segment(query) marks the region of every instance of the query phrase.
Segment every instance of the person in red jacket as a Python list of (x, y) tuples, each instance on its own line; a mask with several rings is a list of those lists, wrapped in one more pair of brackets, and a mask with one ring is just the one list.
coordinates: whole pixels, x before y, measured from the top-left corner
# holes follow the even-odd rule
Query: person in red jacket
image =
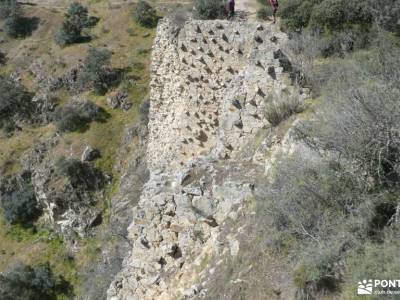
[(276, 13), (278, 9), (279, 3), (278, 5), (278, 0), (269, 0), (271, 5), (273, 9), (273, 22), (275, 25), (276, 21)]

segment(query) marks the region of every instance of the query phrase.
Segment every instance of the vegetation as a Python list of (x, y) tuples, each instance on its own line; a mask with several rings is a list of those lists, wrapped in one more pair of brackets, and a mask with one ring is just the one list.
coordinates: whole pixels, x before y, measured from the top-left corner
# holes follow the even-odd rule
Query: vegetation
[(15, 38), (20, 37), (24, 37), (30, 34), (34, 30), (35, 30), (38, 24), (38, 18), (29, 18), (25, 17), (22, 11), (19, 3), (15, 0), (5, 0), (0, 2), (0, 19), (5, 19), (4, 26), (4, 30), (8, 36)]
[(225, 10), (224, 3), (221, 1), (209, 0), (194, 0), (194, 13), (196, 18), (205, 20), (210, 19), (216, 19), (223, 18), (225, 15)]
[(277, 126), (283, 121), (289, 118), (291, 115), (302, 112), (304, 109), (304, 105), (299, 98), (298, 94), (291, 94), (287, 92), (280, 95), (274, 95), (266, 98), (265, 111), (265, 116), (269, 123), (273, 126)]
[(83, 63), (84, 67), (83, 72), (79, 76), (79, 80), (81, 85), (86, 87), (93, 88), (96, 93), (101, 95), (106, 93), (108, 89), (117, 83), (120, 77), (117, 71), (111, 67), (111, 60), (112, 54), (109, 50), (94, 48), (90, 48), (87, 53), (87, 55)]
[(53, 120), (57, 126), (58, 129), (62, 132), (79, 131), (83, 131), (87, 130), (88, 126), (92, 121), (103, 122), (107, 119), (107, 113), (101, 108), (89, 100), (81, 103), (73, 103), (69, 105), (63, 107), (61, 106), (57, 107), (52, 116)]
[(0, 51), (0, 66), (5, 65), (7, 60), (6, 55), (6, 54)]
[(74, 188), (78, 189), (82, 189), (88, 191), (94, 191), (101, 188), (105, 182), (103, 174), (97, 169), (88, 164), (75, 159), (67, 159), (63, 158), (58, 162), (57, 167), (58, 171), (61, 175), (66, 177)]
[(70, 288), (67, 282), (61, 278), (54, 276), (48, 264), (43, 264), (34, 267), (23, 265), (19, 265), (9, 272), (0, 275), (0, 289), (1, 299), (8, 300), (33, 300), (40, 299), (49, 300), (58, 299), (57, 296), (62, 295), (66, 296), (70, 295)]
[(147, 1), (141, 0), (140, 0), (137, 5), (134, 12), (134, 20), (139, 24), (142, 26), (151, 28), (157, 25), (158, 18), (157, 15), (156, 11)]
[(2, 203), (2, 207), (4, 210), (4, 214), (7, 221), (12, 224), (16, 224), (27, 225), (32, 223), (40, 213), (36, 196), (31, 185), (26, 185), (16, 190), (6, 194), (2, 195), (3, 199)]
[(97, 23), (98, 19), (94, 17), (89, 17), (87, 8), (83, 6), (78, 2), (72, 2), (69, 7), (68, 11), (65, 15), (65, 19), (60, 30), (56, 33), (55, 39), (56, 43), (62, 46), (64, 46), (80, 42), (89, 39), (82, 36), (82, 31), (86, 28), (92, 27)]
[(15, 129), (15, 128), (19, 122), (28, 121), (32, 121), (32, 115), (34, 111), (34, 105), (31, 100), (32, 96), (23, 86), (18, 84), (10, 79), (0, 77), (0, 129), (3, 129), (7, 131), (11, 131)]
[[(268, 188), (267, 201), (258, 203), (257, 227), (270, 227), (260, 239), (266, 240), (264, 245), (289, 265), (296, 265), (292, 273), (299, 300), (335, 296), (350, 298), (354, 295), (354, 285), (363, 278), (383, 278), (395, 276), (391, 267), (396, 260), (394, 250), (397, 246), (398, 214), (400, 204), (397, 196), (400, 177), (400, 113), (398, 84), (400, 60), (399, 42), (395, 26), (385, 25), (383, 20), (390, 20), (397, 12), (398, 1), (390, 1), (379, 4), (381, 12), (372, 1), (309, 0), (283, 2), (281, 11), (282, 21), (291, 38), (289, 50), (294, 68), (302, 71), (304, 75), (298, 77), (298, 82), (313, 88), (315, 111), (311, 118), (300, 121), (295, 127), (295, 135), (299, 142), (307, 145), (310, 153), (301, 157), (296, 154), (289, 159), (285, 156), (277, 159), (274, 180)], [(271, 124), (277, 125), (289, 115), (291, 110), (284, 104), (276, 104), (276, 100), (266, 104), (266, 116)], [(393, 10), (389, 13), (386, 9), (389, 5)]]

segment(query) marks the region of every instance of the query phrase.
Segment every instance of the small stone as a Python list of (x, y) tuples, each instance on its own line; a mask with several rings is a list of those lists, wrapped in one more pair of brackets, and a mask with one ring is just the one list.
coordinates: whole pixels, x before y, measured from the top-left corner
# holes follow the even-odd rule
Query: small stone
[(264, 27), (260, 24), (258, 24), (256, 28), (259, 32), (260, 31), (264, 30)]

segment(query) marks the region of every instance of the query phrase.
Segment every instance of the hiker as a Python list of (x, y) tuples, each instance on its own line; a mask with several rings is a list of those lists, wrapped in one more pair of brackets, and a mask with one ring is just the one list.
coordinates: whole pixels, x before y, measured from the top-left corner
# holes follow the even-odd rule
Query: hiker
[(234, 16), (235, 12), (235, 0), (228, 0), (228, 6), (229, 18), (232, 18)]
[(276, 14), (278, 9), (279, 3), (278, 5), (278, 0), (270, 0), (270, 3), (273, 9), (273, 24), (277, 23), (276, 22)]

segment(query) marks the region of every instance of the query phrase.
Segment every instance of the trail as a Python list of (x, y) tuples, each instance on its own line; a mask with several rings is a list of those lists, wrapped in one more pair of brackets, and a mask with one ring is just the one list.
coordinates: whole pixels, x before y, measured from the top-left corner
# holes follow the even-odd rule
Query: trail
[(236, 0), (236, 9), (238, 17), (238, 18), (243, 19), (252, 20), (256, 20), (257, 16), (257, 12), (258, 4), (256, 0)]

